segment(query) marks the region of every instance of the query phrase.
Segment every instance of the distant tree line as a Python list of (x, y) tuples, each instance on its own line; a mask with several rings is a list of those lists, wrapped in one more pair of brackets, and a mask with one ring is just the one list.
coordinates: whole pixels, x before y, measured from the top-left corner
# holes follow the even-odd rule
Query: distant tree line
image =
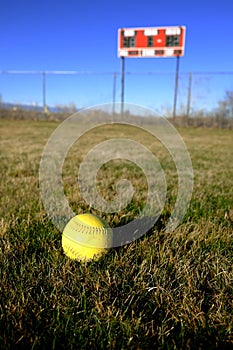
[[(176, 126), (182, 126), (186, 127), (190, 126), (197, 127), (208, 127), (229, 128), (233, 129), (233, 90), (227, 90), (224, 95), (223, 99), (219, 101), (216, 108), (209, 112), (202, 110), (193, 110), (190, 116), (179, 110), (175, 118), (172, 117), (172, 113), (168, 111), (164, 115)], [(56, 120), (60, 121), (63, 120), (72, 114), (79, 111), (74, 103), (59, 105), (56, 106), (52, 109), (47, 108), (46, 111), (36, 108), (29, 110), (24, 109), (23, 106), (5, 105), (2, 100), (1, 93), (0, 96), (0, 119), (6, 118), (15, 119), (51, 120)], [(141, 124), (155, 124), (155, 117), (149, 115), (139, 119), (141, 119)], [(132, 116), (126, 109), (125, 114), (125, 120), (133, 122), (133, 118), (139, 118), (136, 116)], [(99, 111), (94, 113), (93, 117), (101, 121), (101, 115), (103, 115), (103, 111)], [(109, 114), (109, 119), (111, 122), (111, 117)]]

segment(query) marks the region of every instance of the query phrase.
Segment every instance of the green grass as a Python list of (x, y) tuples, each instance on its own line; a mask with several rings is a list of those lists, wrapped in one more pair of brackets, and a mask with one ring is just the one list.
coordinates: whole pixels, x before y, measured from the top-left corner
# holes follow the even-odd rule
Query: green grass
[[(168, 186), (167, 201), (159, 221), (149, 233), (131, 244), (111, 250), (100, 260), (85, 264), (69, 260), (63, 253), (61, 245), (61, 234), (49, 220), (40, 199), (38, 174), (41, 155), (46, 142), (59, 123), (40, 121), (0, 120), (1, 154), (1, 178), (0, 186), (1, 204), (0, 237), (0, 349), (189, 349), (231, 349), (233, 344), (233, 276), (232, 272), (233, 256), (233, 201), (232, 197), (233, 181), (233, 130), (183, 128), (179, 130), (189, 150), (192, 159), (195, 177), (192, 200), (183, 221), (172, 234), (165, 233), (164, 229), (177, 195), (175, 167), (168, 152), (157, 142), (147, 135), (126, 129), (127, 136), (138, 140), (155, 152), (164, 169)], [(145, 200), (147, 185), (142, 171), (129, 161), (121, 162), (117, 160), (104, 165), (98, 175), (99, 191), (110, 200), (115, 195), (114, 182), (122, 177), (130, 179), (136, 188), (132, 203), (119, 213), (103, 215), (112, 227), (127, 223), (137, 215)], [(116, 135), (116, 129), (108, 125), (101, 133), (97, 130), (84, 138), (69, 151), (64, 166), (64, 188), (72, 209), (79, 213), (92, 211), (80, 196), (76, 180), (77, 167), (83, 156), (93, 145)]]

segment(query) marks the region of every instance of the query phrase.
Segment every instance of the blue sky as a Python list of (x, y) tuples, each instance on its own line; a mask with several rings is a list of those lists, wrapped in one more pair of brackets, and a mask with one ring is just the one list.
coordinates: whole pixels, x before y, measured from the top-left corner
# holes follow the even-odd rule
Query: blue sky
[[(185, 54), (180, 61), (180, 73), (195, 72), (233, 71), (233, 22), (232, 18), (233, 8), (233, 2), (229, 0), (216, 1), (204, 0), (189, 1), (179, 0), (153, 0), (121, 0), (113, 1), (101, 0), (97, 1), (71, 0), (64, 1), (44, 0), (6, 0), (1, 3), (0, 24), (0, 70), (66, 70), (89, 71), (99, 73), (95, 75), (67, 76), (47, 76), (47, 98), (48, 104), (60, 104), (74, 102), (82, 107), (98, 103), (110, 102), (112, 97), (112, 74), (101, 75), (102, 72), (121, 72), (121, 61), (117, 56), (117, 29), (123, 27), (137, 27), (185, 25), (187, 29)], [(126, 71), (142, 74), (126, 76), (126, 94), (125, 99), (129, 102), (139, 103), (155, 108), (161, 103), (165, 105), (171, 102), (174, 86), (175, 58), (143, 58), (135, 59), (126, 59)], [(41, 104), (41, 77), (24, 75), (18, 76), (1, 75), (0, 74), (0, 90), (3, 100), (23, 102), (30, 102), (34, 101)], [(197, 76), (194, 85), (201, 86), (194, 97), (198, 99), (197, 95), (208, 95), (208, 89), (211, 90), (211, 97), (213, 101), (224, 95), (225, 89), (233, 89), (233, 76), (221, 78), (222, 86), (216, 77)], [(187, 79), (181, 77), (180, 88), (180, 95), (187, 89)], [(141, 73), (153, 71), (164, 72), (164, 74), (148, 76)], [(117, 77), (117, 100), (120, 100), (120, 77)]]

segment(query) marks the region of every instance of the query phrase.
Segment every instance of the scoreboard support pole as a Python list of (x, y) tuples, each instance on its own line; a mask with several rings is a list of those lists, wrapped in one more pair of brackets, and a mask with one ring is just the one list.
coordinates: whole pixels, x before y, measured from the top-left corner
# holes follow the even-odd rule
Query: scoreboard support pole
[(124, 96), (125, 80), (125, 57), (121, 57), (122, 63), (121, 80), (121, 116), (123, 116), (124, 112)]
[(179, 68), (180, 56), (177, 56), (176, 63), (176, 69), (175, 84), (174, 95), (173, 112), (173, 118), (177, 117), (176, 116), (177, 97), (178, 93), (179, 74)]

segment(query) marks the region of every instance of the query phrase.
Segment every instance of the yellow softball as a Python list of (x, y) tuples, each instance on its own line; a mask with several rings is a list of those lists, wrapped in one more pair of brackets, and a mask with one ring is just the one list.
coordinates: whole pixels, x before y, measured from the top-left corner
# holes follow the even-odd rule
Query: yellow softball
[(62, 246), (65, 254), (70, 258), (76, 260), (83, 261), (87, 261), (99, 258), (108, 251), (111, 246), (112, 238), (112, 231), (107, 223), (101, 218), (97, 216), (92, 214), (87, 213), (77, 215), (70, 220), (65, 227), (62, 236)]

